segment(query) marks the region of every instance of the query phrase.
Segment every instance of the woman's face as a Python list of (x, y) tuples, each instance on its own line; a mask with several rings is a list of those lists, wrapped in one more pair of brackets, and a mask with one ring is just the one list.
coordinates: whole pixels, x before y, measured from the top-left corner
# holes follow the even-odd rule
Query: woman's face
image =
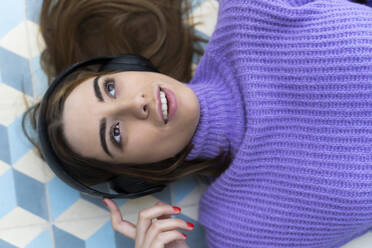
[[(152, 72), (139, 72), (129, 71), (95, 77), (88, 79), (77, 86), (66, 99), (63, 114), (64, 130), (67, 141), (74, 151), (85, 157), (95, 158), (102, 161), (117, 163), (133, 163), (137, 164), (157, 162), (173, 157), (181, 151), (190, 141), (196, 129), (200, 116), (200, 105), (197, 97), (190, 87), (166, 75)], [(158, 97), (159, 87), (169, 89), (174, 93), (177, 107), (174, 117), (166, 125), (158, 110), (159, 101)]]

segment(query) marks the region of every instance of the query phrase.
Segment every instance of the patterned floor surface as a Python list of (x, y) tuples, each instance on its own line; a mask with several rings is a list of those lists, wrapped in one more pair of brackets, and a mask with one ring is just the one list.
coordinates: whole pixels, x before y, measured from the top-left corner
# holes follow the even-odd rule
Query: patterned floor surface
[[(38, 158), (32, 146), (23, 135), (21, 129), (22, 114), (26, 108), (24, 101), (25, 97), (29, 102), (37, 101), (46, 89), (46, 78), (39, 65), (40, 52), (43, 50), (44, 44), (38, 33), (38, 17), (42, 0), (2, 0), (0, 10), (1, 21), (0, 26), (0, 195), (0, 248), (67, 248), (113, 248), (134, 247), (134, 241), (112, 230), (109, 212), (99, 199), (85, 196), (70, 188), (56, 177), (42, 160)], [(187, 242), (191, 248), (206, 247), (204, 240), (204, 230), (198, 222), (198, 203), (202, 192), (206, 189), (207, 185), (193, 177), (188, 177), (173, 183), (162, 192), (134, 200), (121, 200), (117, 201), (125, 219), (136, 224), (138, 211), (152, 206), (159, 200), (182, 208), (182, 212), (178, 217), (195, 225), (194, 230), (187, 232)], [(197, 26), (197, 32), (207, 39), (211, 36), (216, 22), (218, 7), (218, 0), (202, 0), (194, 5), (193, 14), (197, 20), (204, 22)], [(346, 244), (343, 248), (368, 248), (368, 244), (372, 244), (372, 231)], [(195, 57), (194, 61), (195, 67), (200, 59)]]

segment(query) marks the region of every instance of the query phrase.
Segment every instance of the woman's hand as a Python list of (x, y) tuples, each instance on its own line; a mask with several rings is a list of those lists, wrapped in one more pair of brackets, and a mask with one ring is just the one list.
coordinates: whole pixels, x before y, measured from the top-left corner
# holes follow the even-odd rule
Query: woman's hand
[[(180, 232), (176, 231), (177, 227), (189, 231), (193, 229), (192, 223), (189, 227), (188, 223), (180, 219), (173, 219), (169, 216), (180, 213), (170, 205), (160, 202), (156, 203), (153, 207), (141, 210), (138, 216), (137, 226), (128, 221), (123, 220), (121, 213), (116, 203), (112, 199), (105, 198), (104, 202), (110, 211), (112, 225), (113, 229), (134, 240), (135, 240), (135, 248), (187, 248), (189, 247), (185, 241), (186, 237)], [(153, 218), (157, 218), (158, 219), (152, 223)]]

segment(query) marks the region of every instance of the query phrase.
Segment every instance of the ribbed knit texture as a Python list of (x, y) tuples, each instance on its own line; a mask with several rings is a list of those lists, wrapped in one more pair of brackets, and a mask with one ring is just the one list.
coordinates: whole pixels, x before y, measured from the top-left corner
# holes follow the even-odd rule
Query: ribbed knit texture
[(192, 140), (195, 146), (186, 159), (198, 157), (212, 158), (219, 154), (219, 145), (226, 151), (228, 145), (225, 136), (232, 142), (233, 160), (228, 169), (209, 186), (200, 199), (199, 221), (205, 227), (208, 246), (225, 248), (236, 247), (300, 247), (327, 248), (338, 247), (372, 229), (372, 8), (344, 0), (287, 1), (283, 0), (220, 0), (217, 25), (193, 78), (189, 84), (198, 97), (201, 107), (201, 118)]

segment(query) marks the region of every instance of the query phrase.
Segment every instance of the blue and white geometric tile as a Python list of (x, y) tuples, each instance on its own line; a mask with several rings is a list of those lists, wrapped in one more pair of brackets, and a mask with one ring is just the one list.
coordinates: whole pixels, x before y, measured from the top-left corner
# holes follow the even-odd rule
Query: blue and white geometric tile
[(32, 98), (13, 88), (1, 82), (0, 83), (0, 124), (5, 125), (3, 126), (8, 126), (15, 121), (18, 117), (22, 115), (27, 108), (25, 104), (25, 100), (31, 103)]
[(42, 183), (46, 183), (51, 180), (54, 176), (51, 171), (49, 167), (47, 165), (36, 153), (36, 148), (34, 148), (27, 153), (13, 165), (13, 168), (18, 171), (23, 173), (24, 174)]
[(16, 162), (28, 152), (32, 149), (33, 146), (23, 134), (22, 129), (22, 115), (20, 115), (17, 119), (10, 124), (7, 130), (8, 134), (8, 142), (11, 161), (12, 164), (16, 163)]
[(0, 190), (1, 194), (0, 201), (0, 222), (3, 222), (2, 218), (8, 214), (12, 210), (17, 207), (17, 203), (15, 186), (13, 173), (13, 169), (9, 169), (4, 173), (0, 176)]
[(17, 247), (25, 247), (41, 234), (44, 230), (46, 230), (48, 226), (47, 224), (42, 224), (44, 225), (32, 225), (23, 227), (13, 228), (8, 228), (0, 231), (0, 238), (13, 245)]
[(26, 2), (25, 0), (26, 8), (26, 17), (27, 19), (32, 21), (37, 24), (39, 24), (40, 12), (41, 12), (42, 0), (27, 0)]
[(10, 166), (5, 162), (0, 160), (0, 177), (7, 171), (12, 168), (10, 167), (12, 166)]
[(34, 95), (35, 101), (40, 101), (48, 86), (48, 80), (46, 74), (42, 71), (40, 63), (40, 53), (39, 55), (34, 57), (35, 58), (30, 59), (30, 65), (32, 76)]
[(0, 38), (4, 36), (6, 34), (13, 28), (23, 21), (25, 20), (24, 0), (7, 0), (1, 2), (0, 14), (1, 18), (0, 27)]
[(124, 218), (129, 221), (136, 225), (139, 212), (144, 209), (152, 207), (160, 200), (156, 198), (152, 195), (148, 195), (135, 199), (130, 199), (126, 201), (122, 206), (118, 205), (121, 212)]
[(45, 225), (49, 223), (44, 219), (22, 208), (17, 206), (0, 219), (0, 230), (4, 231), (5, 229), (9, 229), (13, 228), (22, 227), (33, 225)]
[(196, 187), (180, 201), (177, 204), (180, 206), (184, 206), (199, 205), (199, 202), (201, 197), (204, 192), (208, 187), (207, 185), (201, 184), (200, 185)]
[(63, 182), (57, 177), (55, 176), (52, 180), (47, 183), (47, 192), (49, 201), (49, 205), (51, 217), (53, 221), (55, 220), (65, 211), (80, 198), (80, 194), (74, 189), (73, 189)]
[(82, 217), (73, 221), (71, 221), (55, 222), (55, 226), (64, 231), (82, 240), (86, 240), (93, 236), (96, 232), (108, 222), (109, 218), (108, 216), (106, 217), (102, 218), (91, 218), (85, 219)]
[(16, 191), (17, 203), (18, 206), (46, 220), (50, 219), (49, 218), (46, 195), (46, 189), (45, 184), (41, 183), (38, 181), (18, 171), (14, 170), (14, 182)]
[(28, 95), (29, 96), (33, 96), (33, 89), (30, 70), (29, 65), (29, 60), (10, 51), (0, 46), (0, 82), (5, 84), (19, 91)]
[(53, 243), (51, 235), (50, 229), (46, 229), (32, 240), (32, 241), (25, 246), (25, 248), (49, 248), (53, 247)]
[(181, 201), (189, 194), (198, 186), (198, 182), (195, 178), (194, 176), (187, 176), (177, 181), (172, 183), (172, 204), (179, 204), (180, 200)]
[(85, 242), (79, 238), (69, 233), (64, 231), (65, 230), (60, 229), (54, 225), (53, 226), (54, 246), (56, 248), (64, 248), (68, 247), (85, 248)]
[(0, 247), (3, 248), (18, 248), (16, 246), (12, 245), (9, 243), (1, 239), (0, 240)]
[[(121, 247), (115, 245), (115, 231), (112, 229), (112, 225), (110, 221), (107, 221), (96, 233), (87, 239), (85, 243), (86, 247), (87, 248), (93, 248), (112, 247)], [(131, 246), (120, 246), (123, 247), (134, 247), (133, 245)]]
[(36, 56), (45, 48), (45, 44), (40, 35), (38, 25), (30, 21), (26, 20), (19, 24), (3, 37), (0, 40), (0, 46), (18, 55), (28, 59), (32, 58)]
[(101, 218), (103, 217), (107, 219), (109, 218), (109, 213), (108, 211), (89, 202), (83, 199), (80, 198), (75, 202), (58, 217), (55, 221), (56, 223), (59, 222), (64, 222), (68, 221), (85, 219), (94, 218)]

